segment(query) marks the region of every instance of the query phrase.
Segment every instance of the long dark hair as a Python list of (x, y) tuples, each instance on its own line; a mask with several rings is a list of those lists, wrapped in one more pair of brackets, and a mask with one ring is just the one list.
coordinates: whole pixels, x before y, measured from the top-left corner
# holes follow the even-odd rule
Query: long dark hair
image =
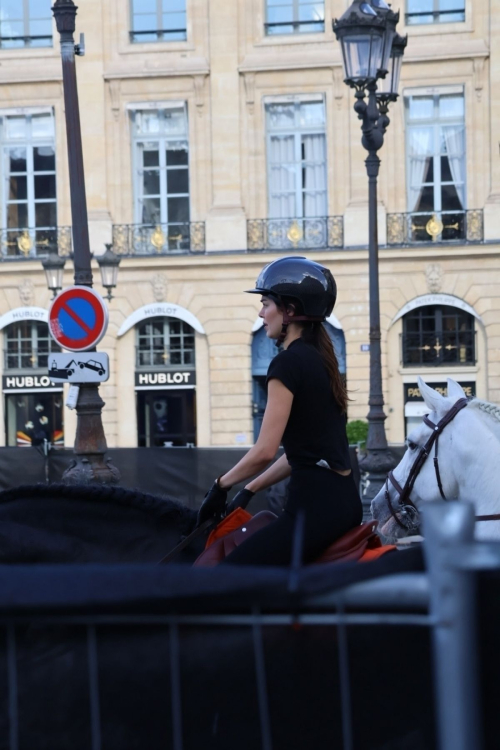
[[(342, 413), (347, 413), (347, 408), (349, 399), (346, 384), (340, 372), (337, 357), (331, 340), (323, 324), (319, 322), (305, 322), (301, 323), (297, 322), (297, 324), (302, 326), (301, 338), (305, 342), (315, 347), (320, 354), (329, 376), (334, 397)], [(294, 299), (282, 298), (283, 303), (287, 309), (292, 308), (299, 315), (301, 315), (300, 304)], [(290, 320), (293, 322), (293, 316)]]

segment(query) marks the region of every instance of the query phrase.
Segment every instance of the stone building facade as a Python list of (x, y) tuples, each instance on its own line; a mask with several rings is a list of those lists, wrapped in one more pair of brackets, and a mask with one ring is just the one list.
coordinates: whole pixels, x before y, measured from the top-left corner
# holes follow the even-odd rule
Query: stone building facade
[[(330, 24), (346, 10), (347, 0), (140, 0), (81, 0), (76, 32), (85, 32), (86, 54), (77, 63), (92, 252), (98, 256), (109, 242), (122, 257), (117, 288), (109, 305), (110, 327), (100, 347), (111, 355), (111, 378), (100, 390), (105, 401), (104, 420), (109, 447), (164, 445), (237, 446), (252, 444), (266, 403), (262, 380), (273, 350), (258, 327), (259, 299), (247, 294), (264, 263), (287, 254), (303, 254), (329, 266), (338, 281), (339, 299), (328, 327), (351, 393), (349, 419), (364, 419), (368, 409), (369, 368), (367, 180), (353, 96), (343, 82), (340, 52)], [(500, 45), (492, 43), (500, 29), (500, 0), (401, 0), (400, 33), (409, 33), (399, 101), (390, 108), (391, 123), (383, 150), (379, 197), (380, 275), (384, 387), (389, 441), (399, 443), (423, 409), (416, 383), (418, 373), (439, 386), (451, 375), (482, 398), (500, 402), (500, 98)], [(16, 4), (0, 1), (0, 144), (2, 148), (0, 282), (0, 326), (3, 343), (0, 445), (26, 445), (44, 436), (59, 445), (74, 443), (75, 414), (64, 407), (64, 394), (47, 377), (51, 346), (45, 329), (50, 296), (39, 259), (48, 252), (70, 253), (71, 222), (61, 66), (57, 33), (50, 17), (50, 0)], [(72, 266), (66, 263), (65, 284), (72, 284)], [(101, 288), (95, 263), (96, 289)]]

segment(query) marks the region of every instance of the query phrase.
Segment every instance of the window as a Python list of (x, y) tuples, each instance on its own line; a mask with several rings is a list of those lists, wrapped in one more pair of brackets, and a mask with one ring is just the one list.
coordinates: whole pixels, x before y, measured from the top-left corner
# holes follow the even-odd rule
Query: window
[(193, 329), (185, 322), (175, 319), (161, 317), (150, 319), (138, 327), (137, 368), (150, 367), (168, 367), (172, 368), (181, 366), (190, 367), (195, 367), (195, 338)]
[(465, 238), (466, 180), (464, 102), (463, 92), (430, 96), (409, 96), (406, 100), (407, 132), (407, 164), (408, 210), (416, 215), (413, 222), (414, 240), (427, 241), (434, 239), (452, 240)]
[(47, 323), (24, 321), (9, 326), (6, 331), (5, 338), (5, 370), (48, 369), (49, 364), (48, 359), (50, 353), (61, 351), (50, 335)]
[(444, 23), (461, 22), (465, 21), (465, 0), (407, 0), (407, 4), (406, 21), (407, 25), (417, 24)]
[(29, 47), (52, 47), (52, 23), (51, 0), (0, 0), (0, 48), (7, 49)]
[(167, 41), (186, 40), (186, 0), (131, 0), (131, 11), (132, 29), (130, 36), (132, 42), (144, 42)]
[[(57, 226), (56, 175), (54, 132), (54, 118), (51, 112), (37, 114), (0, 116), (0, 127), (2, 156), (2, 216), (3, 226), (7, 231), (7, 237), (4, 241), (2, 251), (9, 255), (15, 255), (21, 249), (29, 255), (32, 245), (46, 253), (49, 243), (53, 237), (53, 228)], [(29, 232), (24, 232), (26, 244), (21, 248), (19, 244), (20, 230), (29, 228)]]
[(320, 32), (324, 32), (324, 2), (319, 2), (312, 0), (267, 0), (267, 20), (265, 27), (267, 35)]
[(474, 317), (470, 314), (453, 307), (443, 306), (425, 306), (407, 314), (403, 320), (403, 366), (431, 366), (474, 365), (476, 360), (475, 349), (475, 330)]
[(134, 133), (136, 176), (135, 183), (135, 205), (136, 223), (143, 225), (157, 227), (164, 228), (169, 249), (189, 249), (190, 237), (189, 229), (190, 213), (189, 187), (188, 134), (187, 109), (186, 105), (170, 109), (136, 111), (134, 118)]
[(266, 108), (268, 139), (267, 145), (268, 157), (269, 217), (276, 218), (326, 217), (327, 213), (327, 193), (325, 115), (325, 105), (322, 97), (317, 99), (267, 104)]

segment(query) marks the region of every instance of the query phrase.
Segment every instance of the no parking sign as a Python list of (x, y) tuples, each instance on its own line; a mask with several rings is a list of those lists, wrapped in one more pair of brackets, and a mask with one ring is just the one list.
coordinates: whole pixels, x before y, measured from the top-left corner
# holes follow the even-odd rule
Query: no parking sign
[(74, 286), (62, 291), (54, 300), (49, 311), (49, 329), (54, 340), (64, 349), (75, 352), (80, 352), (88, 350), (95, 346), (105, 335), (108, 324), (108, 311), (105, 303), (101, 296), (90, 287), (82, 286)]

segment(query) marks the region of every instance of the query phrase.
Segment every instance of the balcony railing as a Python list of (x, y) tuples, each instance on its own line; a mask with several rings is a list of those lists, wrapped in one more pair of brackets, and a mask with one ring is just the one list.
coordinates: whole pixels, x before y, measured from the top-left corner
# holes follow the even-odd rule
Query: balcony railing
[(294, 21), (272, 22), (265, 23), (264, 25), (267, 35), (272, 35), (287, 34), (291, 33), (295, 34), (308, 32), (311, 33), (324, 31), (324, 20), (296, 20)]
[(247, 225), (247, 243), (249, 252), (284, 250), (294, 251), (316, 249), (323, 250), (343, 248), (344, 244), (343, 216), (332, 216), (334, 217), (248, 220)]
[(476, 331), (445, 330), (428, 333), (407, 333), (401, 334), (401, 362), (404, 367), (423, 366), (471, 366), (476, 364)]
[(163, 224), (155, 225), (123, 224), (113, 225), (113, 251), (119, 255), (136, 256), (168, 255), (185, 254), (199, 254), (205, 252), (205, 222), (192, 222), (191, 223)]
[(461, 22), (465, 21), (465, 9), (463, 5), (454, 9), (442, 10), (431, 10), (405, 13), (406, 25), (433, 23), (444, 23)]
[(0, 230), (1, 255), (0, 260), (18, 260), (22, 258), (40, 258), (51, 253), (57, 253), (62, 256), (70, 256), (72, 249), (72, 227), (67, 226), (42, 229), (34, 228), (26, 228), (4, 229)]
[(484, 242), (483, 210), (468, 210), (466, 211), (454, 211), (435, 213), (403, 213), (387, 215), (387, 245), (409, 245), (427, 243), (467, 242), (474, 243)]
[(139, 31), (133, 30), (129, 32), (130, 41), (133, 42), (170, 41), (185, 41), (187, 37), (187, 31), (184, 27), (177, 29), (161, 29), (143, 30)]

